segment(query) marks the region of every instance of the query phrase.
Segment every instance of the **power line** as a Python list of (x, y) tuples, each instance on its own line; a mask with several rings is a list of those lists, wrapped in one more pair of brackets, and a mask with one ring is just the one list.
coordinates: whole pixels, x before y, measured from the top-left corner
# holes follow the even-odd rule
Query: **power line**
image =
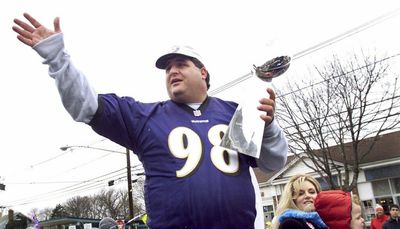
[[(9, 206), (18, 206), (36, 202), (41, 201), (54, 199), (61, 196), (70, 195), (100, 188), (105, 186), (106, 181), (118, 179), (122, 179), (127, 177), (125, 171), (126, 167), (121, 169), (117, 170), (97, 177), (83, 181), (81, 181), (76, 184), (61, 188), (48, 192), (29, 197), (16, 200), (7, 203), (2, 205)], [(132, 166), (133, 170), (132, 171), (133, 175), (139, 174), (143, 169), (141, 164), (137, 164), (139, 165)], [(51, 182), (38, 182), (36, 183), (44, 184), (53, 183)], [(55, 183), (60, 183), (58, 182), (52, 182)]]
[[(375, 61), (374, 63), (368, 64), (336, 76), (332, 76), (331, 78), (322, 81), (299, 89), (280, 96), (279, 97), (281, 98), (294, 93), (301, 91), (305, 89), (316, 85), (333, 79), (337, 77), (343, 76), (361, 69), (369, 66), (369, 65), (384, 61), (398, 56), (400, 55), (400, 53), (399, 53), (390, 57), (384, 58), (380, 60)], [(290, 125), (285, 127), (286, 130), (288, 134), (289, 133), (289, 129), (295, 128), (297, 126), (299, 127), (308, 123), (309, 122), (313, 122), (315, 121), (333, 116), (339, 115), (343, 113), (346, 113), (348, 111), (342, 111), (337, 114), (333, 114), (323, 117), (318, 117), (301, 123), (295, 124)], [(376, 101), (370, 101), (372, 102), (365, 104), (366, 107), (375, 105), (390, 101), (394, 99), (398, 99), (400, 95), (395, 95), (397, 96), (392, 96)], [(399, 107), (398, 105), (394, 104), (393, 103), (393, 107), (391, 107), (381, 110), (376, 111), (365, 115), (365, 117), (378, 115), (382, 112), (385, 112), (390, 110), (394, 108), (395, 109)], [(374, 119), (374, 122), (386, 118), (384, 117), (380, 117), (376, 119)], [(391, 114), (387, 117), (391, 117), (396, 116), (400, 113), (393, 113), (395, 114)], [(336, 123), (330, 123), (329, 126), (334, 125), (340, 123), (338, 122)], [(303, 130), (304, 132), (309, 131), (311, 131), (311, 126), (308, 130), (306, 129)], [(327, 127), (329, 125), (328, 124), (324, 125), (320, 127)], [(359, 107), (354, 107), (356, 108), (352, 108), (352, 110), (361, 108)], [(281, 120), (289, 124), (291, 124), (290, 123), (284, 120)], [(293, 119), (291, 118), (289, 117), (289, 119)], [(282, 110), (284, 109), (279, 109)]]
[(82, 163), (67, 170), (65, 170), (54, 176), (59, 176), (59, 175), (71, 172), (73, 170), (75, 170), (84, 166), (86, 166), (90, 164), (94, 163), (99, 160), (106, 157), (110, 156), (110, 155), (114, 153), (111, 152), (109, 153), (108, 153), (104, 155), (98, 157), (92, 160)]
[[(79, 183), (65, 187), (61, 188), (55, 190), (40, 194), (30, 197), (24, 198), (17, 200), (12, 201), (9, 203), (13, 203), (24, 202), (27, 200), (34, 199), (40, 199), (44, 197), (48, 197), (55, 194), (60, 193), (65, 193), (66, 190), (70, 190), (72, 188), (78, 187), (82, 187), (87, 185), (94, 181), (97, 183), (101, 181), (104, 181), (104, 178), (102, 178), (110, 175), (114, 173), (118, 173), (110, 177), (120, 176), (122, 173), (119, 171), (123, 171), (126, 169), (124, 168), (119, 170), (118, 170), (95, 178), (79, 182)], [(15, 205), (13, 204), (6, 204), (9, 205)], [(100, 179), (100, 180), (97, 179), (101, 178)]]
[[(298, 127), (300, 129), (302, 129), (302, 132), (307, 132), (311, 131), (315, 129), (315, 125), (305, 125), (309, 128), (307, 129), (300, 127), (309, 123), (304, 122), (302, 123), (297, 124), (287, 127), (283, 128), (287, 131), (288, 134), (290, 132), (289, 129), (295, 129), (294, 133), (295, 132), (298, 132), (296, 127)], [(395, 112), (397, 113), (389, 114), (388, 114), (384, 116), (377, 117), (372, 120), (369, 121), (369, 123), (376, 123), (384, 119), (391, 117), (397, 117), (400, 113), (400, 112)], [(327, 127), (331, 127), (338, 124), (343, 123), (345, 123), (342, 121), (339, 121), (331, 123), (326, 123), (321, 125), (320, 124), (318, 128), (323, 129), (321, 128)], [(364, 115), (364, 117), (377, 115), (378, 114), (384, 110), (380, 111), (377, 111), (374, 113)], [(397, 118), (391, 121), (394, 122), (399, 122)], [(332, 132), (332, 130), (331, 131), (323, 132), (324, 133)], [(334, 130), (340, 130), (338, 129), (332, 129)], [(318, 118), (317, 120), (321, 119), (322, 118)], [(391, 108), (389, 108), (385, 110), (388, 110)], [(358, 124), (354, 125), (357, 126), (358, 126)], [(356, 117), (354, 118), (358, 118), (360, 117)], [(395, 107), (398, 108), (398, 107), (399, 106)], [(326, 117), (321, 117), (324, 118)]]
[[(40, 201), (55, 199), (55, 198), (67, 195), (71, 195), (85, 191), (97, 189), (105, 186), (106, 182), (104, 181), (115, 180), (119, 180), (128, 177), (125, 171), (126, 167), (122, 168), (122, 169), (105, 174), (98, 177), (82, 181), (44, 181), (18, 182), (7, 182), (8, 184), (12, 184), (16, 185), (20, 184), (37, 185), (43, 185), (65, 183), (75, 183), (75, 184), (58, 189), (48, 192), (39, 194), (34, 196), (24, 198), (4, 203), (3, 205), (8, 207), (13, 206), (19, 206), (37, 202)], [(131, 166), (133, 175), (139, 174), (143, 173), (143, 169), (141, 164), (136, 164), (138, 165)], [(59, 155), (55, 156), (36, 164), (37, 165), (53, 160), (72, 151), (73, 150), (69, 150)], [(96, 159), (100, 159), (112, 153), (109, 153), (104, 156), (100, 157)], [(74, 169), (82, 166), (81, 165), (74, 168)]]
[(69, 151), (65, 151), (67, 152), (64, 152), (53, 157), (51, 157), (47, 159), (32, 165), (29, 167), (33, 168), (37, 166), (48, 162), (56, 159), (60, 157), (65, 155), (66, 154), (71, 152)]
[[(344, 114), (348, 112), (349, 111), (345, 110), (338, 113), (331, 114), (323, 117), (318, 117), (313, 119), (307, 120), (307, 122), (298, 123), (298, 124), (288, 126), (284, 127), (288, 129), (290, 128), (294, 128), (296, 126), (300, 126), (306, 124), (309, 122), (314, 122), (318, 120), (327, 118), (339, 115)], [(390, 107), (385, 109), (379, 110), (372, 113), (369, 113), (362, 116), (364, 117), (378, 115), (379, 113), (388, 111), (394, 108), (399, 108), (400, 106), (400, 105), (398, 105), (396, 106)], [(381, 101), (376, 101), (365, 105), (365, 107), (371, 106), (380, 103), (394, 99), (399, 98), (400, 96), (400, 95), (392, 97), (391, 97)], [(361, 107), (354, 107), (356, 108), (352, 108), (351, 110), (359, 109)], [(358, 119), (360, 117), (355, 116), (354, 119)], [(333, 124), (338, 124), (339, 122), (335, 123), (330, 123)], [(284, 109), (280, 109), (282, 110), (283, 113), (284, 111)]]
[(52, 195), (56, 195), (58, 193), (63, 194), (68, 192), (69, 191), (73, 191), (74, 189), (84, 187), (94, 182), (95, 183), (104, 182), (105, 180), (113, 178), (119, 176), (124, 173), (126, 168), (121, 168), (123, 169), (116, 170), (94, 178), (82, 181), (76, 184), (60, 188), (55, 190), (40, 194), (30, 197), (12, 201), (2, 205), (12, 205), (10, 206), (17, 205), (19, 205), (14, 203), (28, 202), (26, 201), (28, 200), (32, 201), (33, 200), (42, 199), (48, 197)]
[[(319, 50), (354, 35), (369, 28), (385, 21), (393, 17), (398, 15), (400, 12), (400, 8), (391, 11), (386, 13), (380, 16), (360, 25), (345, 32), (332, 38), (331, 38), (311, 47), (299, 52), (295, 53), (292, 58), (292, 61), (300, 58)], [(236, 85), (250, 78), (254, 75), (250, 72), (227, 83), (209, 92), (210, 97), (211, 96), (215, 95)]]
[[(53, 199), (62, 196), (66, 195), (70, 195), (81, 192), (100, 188), (105, 186), (106, 182), (104, 181), (127, 178), (127, 173), (122, 171), (128, 169), (125, 167), (119, 170), (108, 173), (95, 178), (90, 179), (83, 181), (43, 181), (39, 182), (33, 181), (24, 184), (35, 185), (67, 183), (75, 183), (75, 184), (65, 187), (48, 192), (39, 194), (34, 196), (24, 198), (12, 201), (3, 205), (10, 206), (14, 206), (23, 205), (40, 201)], [(35, 166), (54, 160), (64, 155), (73, 151), (74, 150), (67, 150), (67, 151), (55, 156), (35, 164)], [(135, 168), (130, 173), (138, 174), (142, 174), (143, 169), (141, 164), (139, 164), (134, 166), (130, 166), (130, 168)], [(107, 150), (101, 149), (105, 151), (112, 152), (97, 158), (94, 160), (98, 160), (116, 152), (123, 154), (125, 153), (114, 150)], [(79, 168), (83, 166), (95, 162), (93, 160), (81, 164), (70, 169), (71, 170)], [(85, 148), (94, 149), (99, 149), (96, 147), (91, 147), (87, 146), (81, 148)], [(12, 184), (23, 184), (22, 182), (18, 183), (14, 183), (6, 182)], [(60, 149), (64, 148), (67, 149), (70, 147), (61, 147)], [(100, 142), (107, 139), (103, 139), (98, 142)]]
[[(291, 138), (287, 139), (291, 142), (295, 142), (299, 139), (304, 139), (317, 136), (314, 134), (305, 134), (301, 136), (299, 136), (298, 135), (299, 131), (291, 132), (290, 132), (286, 129), (285, 128), (285, 133), (290, 136), (291, 136), (293, 137)], [(400, 112), (398, 112), (393, 114), (375, 119), (374, 122), (383, 122), (386, 120), (380, 121), (383, 119), (387, 119), (391, 117), (398, 116), (400, 115)], [(320, 133), (322, 134), (331, 133), (334, 131), (336, 131), (340, 129), (338, 128), (336, 129), (332, 129), (324, 131), (321, 130)], [(312, 129), (307, 129), (309, 130), (303, 130), (300, 132), (304, 133), (308, 132)], [(381, 133), (388, 132), (388, 129), (386, 129), (380, 132), (383, 132)], [(327, 124), (327, 125), (320, 126), (320, 128), (329, 126), (331, 126)], [(396, 117), (395, 121), (397, 122), (398, 120)], [(298, 146), (303, 144), (297, 144)], [(368, 135), (368, 134), (363, 137), (363, 138)], [(292, 136), (297, 136), (299, 137), (294, 137)], [(391, 129), (392, 132), (394, 129)], [(398, 129), (400, 128), (400, 127), (399, 128), (395, 128)], [(297, 139), (296, 140), (292, 140), (295, 139)]]
[(309, 85), (287, 93), (279, 95), (282, 97), (292, 94), (317, 85), (339, 77), (344, 76), (351, 73), (358, 71), (369, 66), (373, 64), (375, 64), (394, 58), (400, 56), (400, 53), (397, 53), (393, 55), (388, 57), (386, 57), (381, 59), (373, 62), (369, 64), (361, 66), (355, 69), (353, 69), (347, 72), (334, 76), (331, 77), (325, 80), (322, 80), (320, 81)]
[(345, 32), (339, 35), (322, 42), (305, 50), (301, 51), (293, 55), (293, 60), (298, 59), (313, 52), (317, 51), (344, 39), (354, 35), (382, 22), (383, 22), (393, 17), (398, 15), (400, 12), (400, 8), (399, 8), (392, 11), (386, 13), (365, 23), (360, 25)]

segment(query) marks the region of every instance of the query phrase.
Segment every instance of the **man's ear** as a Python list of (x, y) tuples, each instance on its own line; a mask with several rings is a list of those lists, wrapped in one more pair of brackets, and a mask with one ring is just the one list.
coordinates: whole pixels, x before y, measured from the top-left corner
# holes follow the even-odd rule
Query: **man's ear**
[(206, 68), (204, 67), (203, 67), (199, 70), (201, 71), (202, 79), (206, 79), (207, 77), (208, 72)]

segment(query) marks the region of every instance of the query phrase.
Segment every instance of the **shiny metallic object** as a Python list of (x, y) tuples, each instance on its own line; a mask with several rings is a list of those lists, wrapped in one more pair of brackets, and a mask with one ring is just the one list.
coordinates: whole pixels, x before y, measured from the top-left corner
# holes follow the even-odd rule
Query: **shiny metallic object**
[[(252, 98), (254, 97), (243, 95), (250, 98), (243, 103), (239, 104), (230, 122), (227, 130), (222, 139), (220, 146), (257, 158), (259, 158), (265, 124), (265, 122), (259, 117), (260, 113), (257, 109), (258, 102), (257, 98)], [(273, 78), (280, 76), (288, 69), (290, 65), (291, 57), (287, 56), (278, 56), (266, 62), (262, 65), (257, 67), (253, 65), (254, 70), (253, 74), (257, 75), (257, 78), (267, 82), (271, 82)], [(259, 85), (259, 81), (254, 83)], [(253, 88), (249, 93), (253, 93)]]

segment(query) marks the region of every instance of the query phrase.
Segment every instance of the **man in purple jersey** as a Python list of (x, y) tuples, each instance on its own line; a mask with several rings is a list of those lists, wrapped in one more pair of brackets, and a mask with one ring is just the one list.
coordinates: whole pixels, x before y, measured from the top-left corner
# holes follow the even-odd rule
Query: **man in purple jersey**
[(200, 55), (188, 46), (177, 46), (156, 61), (156, 68), (165, 69), (165, 81), (170, 100), (152, 103), (143, 103), (130, 97), (120, 97), (114, 94), (97, 94), (89, 84), (85, 76), (72, 63), (69, 56), (64, 49), (63, 35), (60, 28), (59, 18), (54, 19), (54, 31), (47, 29), (28, 14), (23, 14), (29, 24), (15, 18), (13, 29), (18, 34), (17, 38), (23, 43), (33, 48), (44, 59), (44, 63), (49, 65), (49, 75), (54, 78), (64, 106), (74, 120), (88, 124), (98, 133), (123, 146), (133, 150), (143, 164), (146, 173), (145, 200), (150, 228), (263, 228), (263, 215), (258, 185), (251, 167), (258, 167), (266, 172), (282, 168), (286, 161), (287, 153), (287, 142), (282, 130), (274, 119), (275, 103), (275, 92), (271, 89), (267, 89), (270, 98), (260, 98), (259, 110), (265, 112), (260, 118), (266, 122), (261, 151), (260, 158), (254, 158), (219, 146), (222, 136), (225, 132), (237, 106), (235, 102), (226, 101), (207, 95), (210, 77)]

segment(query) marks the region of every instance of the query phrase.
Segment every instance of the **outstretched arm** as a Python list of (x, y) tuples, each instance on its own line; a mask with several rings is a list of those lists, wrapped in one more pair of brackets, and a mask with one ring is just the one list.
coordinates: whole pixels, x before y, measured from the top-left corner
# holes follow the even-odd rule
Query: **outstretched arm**
[(17, 38), (23, 43), (33, 48), (39, 55), (45, 59), (43, 63), (49, 65), (49, 75), (54, 79), (63, 104), (66, 109), (75, 121), (89, 123), (98, 109), (97, 94), (88, 82), (86, 78), (72, 63), (69, 55), (65, 52), (64, 47), (63, 35), (60, 28), (60, 21), (58, 17), (54, 19), (54, 31), (48, 29), (28, 14), (24, 12), (24, 17), (28, 20), (30, 24), (24, 22), (18, 19), (14, 19), (15, 26), (12, 27), (14, 31), (18, 34)]

